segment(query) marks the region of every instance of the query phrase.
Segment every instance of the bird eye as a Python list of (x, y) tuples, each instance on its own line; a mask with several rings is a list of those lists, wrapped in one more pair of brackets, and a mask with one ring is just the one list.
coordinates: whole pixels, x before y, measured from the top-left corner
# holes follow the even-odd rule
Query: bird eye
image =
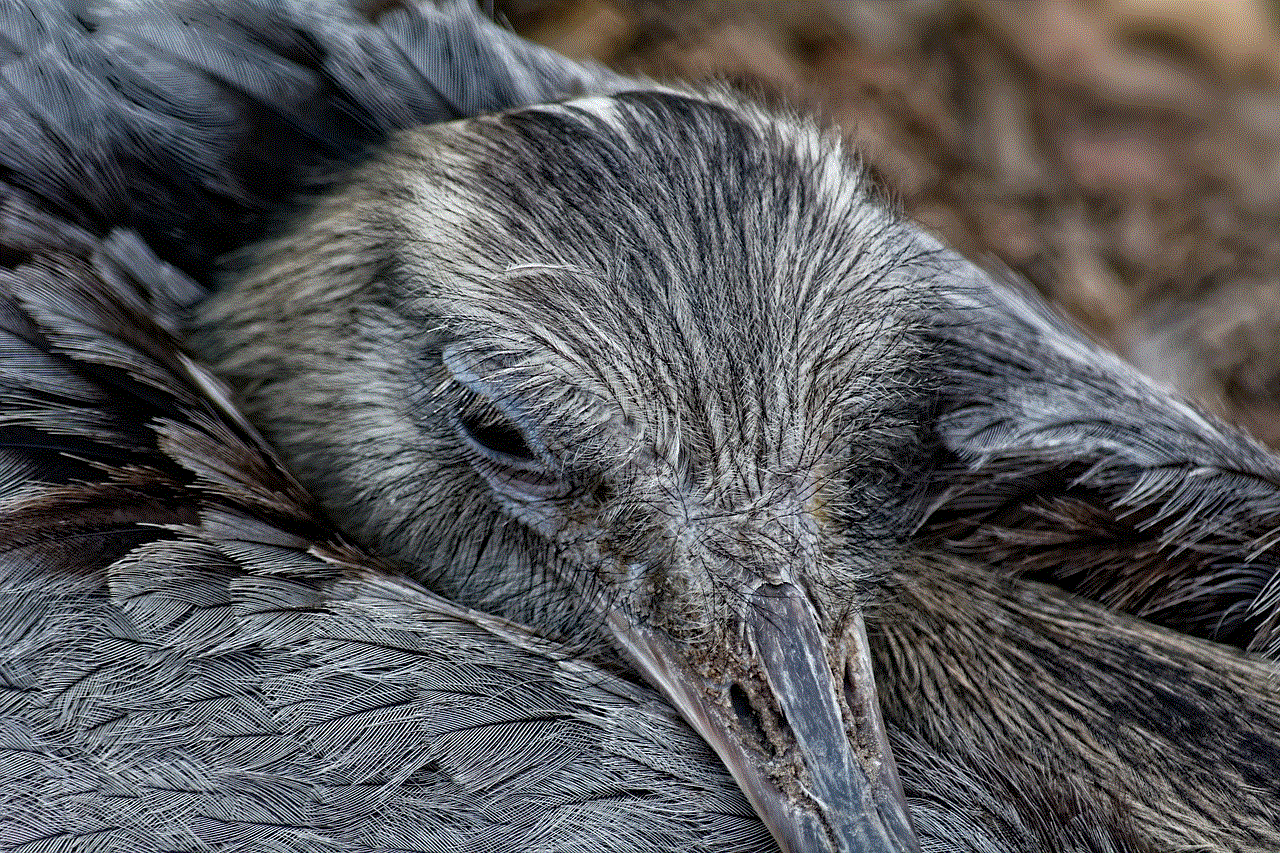
[(490, 403), (476, 395), (454, 417), (455, 430), (472, 453), (472, 465), (496, 491), (519, 502), (535, 501), (561, 496), (566, 491), (564, 482), (536, 453), (520, 428)]
[(472, 443), (481, 449), (500, 458), (504, 457), (509, 461), (515, 462), (536, 463), (536, 458), (518, 427), (495, 412), (478, 412), (473, 411), (460, 414), (458, 418), (459, 431)]
[(548, 458), (549, 454), (536, 433), (531, 435), (497, 400), (503, 400), (514, 409), (519, 409), (504, 393), (501, 384), (483, 377), (485, 372), (476, 370), (483, 360), (460, 346), (447, 346), (442, 353), (443, 364), (458, 383), (457, 407), (452, 414), (452, 427), (467, 450), (470, 464), (517, 516), (531, 523), (540, 519), (519, 515), (533, 505), (564, 497), (570, 491), (567, 480)]

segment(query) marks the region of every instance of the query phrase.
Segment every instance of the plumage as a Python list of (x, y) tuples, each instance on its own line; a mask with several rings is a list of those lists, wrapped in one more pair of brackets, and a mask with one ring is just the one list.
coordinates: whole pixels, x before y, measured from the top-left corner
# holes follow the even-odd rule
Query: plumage
[[(732, 324), (792, 298), (799, 316), (848, 335), (846, 382), (813, 390), (858, 431), (859, 491), (879, 496), (871, 508), (837, 492), (828, 503), (868, 564), (828, 600), (865, 610), (888, 735), (923, 850), (1273, 850), (1280, 760), (1273, 664), (1114, 613), (1034, 582), (997, 576), (992, 564), (1069, 577), (1044, 545), (1119, 524), (1116, 549), (1179, 572), (1177, 583), (1087, 574), (1090, 592), (1183, 627), (1264, 646), (1271, 459), (1246, 440), (1170, 400), (1069, 334), (1030, 300), (995, 285), (885, 211), (813, 130), (724, 96), (647, 90), (403, 137), (344, 190), (354, 206), (326, 202), (259, 256), (258, 289), (221, 302), (198, 344), (207, 352), (275, 314), (316, 323), (217, 353), (253, 419), (176, 342), (180, 314), (203, 290), (167, 260), (208, 278), (212, 257), (261, 234), (293, 188), (402, 125), (543, 101), (581, 84), (615, 92), (618, 81), (537, 52), (462, 11), (391, 10), (371, 26), (331, 5), (230, 7), (114, 5), (63, 17), (63, 6), (24, 7), (45, 29), (7, 8), (14, 60), (64, 70), (92, 49), (127, 67), (157, 53), (186, 76), (147, 75), (161, 107), (191, 151), (130, 147), (140, 115), (125, 73), (89, 78), (110, 118), (97, 130), (105, 156), (58, 160), (73, 128), (57, 89), (6, 74), (37, 131), (6, 147), (0, 227), (2, 269), (0, 607), (0, 849), (769, 849), (770, 838), (713, 754), (605, 643), (596, 613), (538, 543), (539, 518), (502, 515), (462, 455), (396, 470), (385, 385), (415, 407), (433, 400), (432, 357), (485, 391), (484, 347), (456, 347), (459, 327), (483, 343), (507, 322), (506, 355), (523, 357), (521, 299), (556, 307), (542, 319), (563, 342), (558, 370), (593, 329), (667, 322), (679, 336), (726, 334), (701, 352), (733, 351)], [(676, 429), (643, 419), (679, 469), (719, 446), (671, 443), (708, 411), (748, 414), (771, 380), (740, 360), (736, 399), (673, 355), (600, 377), (601, 403), (667, 375), (678, 381), (653, 409), (689, 415)], [(496, 257), (511, 268), (452, 304), (388, 298), (423, 283), (386, 278), (372, 301), (361, 273), (390, 274), (407, 229), (412, 249), (472, 276)], [(447, 537), (394, 506), (377, 484), (417, 478), (417, 488), (465, 495), (474, 524)], [(597, 206), (639, 197), (637, 225), (611, 228), (589, 203), (568, 231), (560, 204), (602, 149), (616, 181)], [(806, 202), (779, 232), (762, 216), (699, 216), (710, 205), (735, 203), (735, 169), (777, 193), (758, 205)], [(337, 432), (346, 452), (385, 442), (356, 468), (295, 432), (298, 415), (331, 434), (354, 416), (383, 433)], [(671, 270), (664, 297), (636, 315), (566, 299), (576, 292), (638, 295)], [(575, 402), (519, 361), (505, 365), (547, 410), (574, 414)], [(720, 423), (732, 437), (779, 451), (765, 410)], [(287, 366), (308, 393), (271, 400), (249, 365)], [(476, 135), (502, 155), (508, 183), (474, 170)], [(472, 433), (518, 451), (477, 398)], [(650, 132), (655, 156), (686, 155), (678, 169), (658, 169), (627, 146)], [(475, 558), (496, 541), (515, 555), (505, 581)], [(829, 280), (833, 268), (856, 272), (865, 298), (845, 317), (849, 289)], [(484, 227), (514, 196), (531, 207), (496, 233)], [(532, 629), (444, 600), (418, 583), (532, 624)], [(405, 177), (437, 207), (423, 214), (393, 189)], [(320, 498), (318, 503), (256, 434), (262, 427)], [(721, 282), (746, 269), (742, 290), (693, 290), (699, 274)], [(277, 313), (270, 287), (303, 286), (298, 270), (316, 278)], [(722, 293), (719, 315), (671, 310)], [(406, 319), (437, 318), (407, 336), (377, 331)], [(713, 256), (680, 241), (691, 227), (723, 251)], [(843, 258), (833, 234), (854, 236), (864, 254)], [(1200, 594), (1228, 566), (1246, 580)], [(259, 169), (274, 156), (286, 179), (263, 183)], [(374, 498), (348, 501), (351, 478), (363, 478)], [(690, 251), (673, 259), (651, 250), (668, 239)], [(512, 409), (523, 427), (542, 423), (546, 412)], [(424, 115), (424, 91), (452, 108)], [(1125, 589), (1162, 591), (1164, 599), (1125, 598)], [(453, 232), (422, 226), (430, 217), (452, 219)], [(778, 287), (754, 302), (751, 281)], [(618, 424), (593, 414), (599, 437)], [(754, 352), (791, 367), (789, 353)], [(1030, 537), (1034, 556), (1007, 543)]]
[(992, 285), (970, 268), (951, 287), (956, 299), (936, 338), (947, 364), (945, 401), (936, 422), (943, 451), (934, 474), (934, 507), (920, 534), (946, 550), (1048, 581), (1178, 630), (1274, 655), (1280, 648), (1277, 591), (1280, 469), (1274, 456), (1245, 435), (1156, 387), (1118, 359), (1086, 341), (1033, 298), (1013, 287)]
[[(39, 836), (54, 850), (147, 849), (371, 849), (767, 849), (767, 837), (710, 753), (653, 693), (580, 660), (514, 625), (443, 601), (364, 554), (335, 532), (217, 393), (218, 383), (178, 356), (172, 340), (149, 322), (149, 311), (165, 318), (173, 281), (136, 241), (119, 234), (105, 244), (9, 199), (5, 232), (43, 230), (44, 246), (26, 245), (6, 276), (4, 387), (32, 389), (34, 364), (45, 364), (40, 405), (17, 409), (5, 394), (7, 458), (3, 607), (5, 692), (0, 762), (0, 837), (8, 850)], [(1178, 802), (1144, 793), (1192, 760), (1233, 768), (1241, 787), (1191, 786), (1197, 798), (1229, 791), (1233, 810), (1272, 798), (1275, 757), (1264, 750), (1275, 707), (1268, 666), (1070, 600), (1043, 587), (998, 581), (959, 567), (902, 579), (882, 622), (898, 629), (875, 637), (893, 743), (925, 850), (1143, 850), (1175, 847), (1180, 815), (1153, 842), (1145, 809)], [(1001, 711), (995, 720), (1039, 722), (1021, 706), (1066, 691), (1079, 697), (1043, 722), (1048, 732), (1009, 727), (1019, 740), (956, 742), (953, 727), (974, 720), (976, 699)], [(105, 369), (94, 342), (135, 341), (118, 347), (149, 385)], [(1076, 725), (1099, 732), (1095, 745), (1117, 765), (1071, 750)], [(93, 464), (57, 484), (44, 454), (66, 469), (60, 447)], [(1190, 684), (1198, 690), (1171, 714), (1167, 700)], [(37, 269), (59, 269), (44, 290), (31, 286)], [(42, 423), (19, 444), (15, 424)], [(1188, 708), (1220, 726), (1201, 730)], [(1206, 742), (1187, 756), (1189, 730)]]
[(98, 233), (121, 226), (137, 229), (167, 259), (207, 283), (215, 257), (262, 233), (300, 186), (359, 156), (393, 130), (562, 97), (587, 87), (602, 88), (613, 78), (525, 42), (485, 20), (465, 3), (450, 3), (445, 10), (409, 3), (376, 8), (376, 26), (348, 5), (290, 0), (278, 3), (123, 0), (48, 2), (9, 0), (0, 9), (0, 91), (0, 177), (36, 195), (46, 208)]
[[(185, 357), (155, 319), (175, 319), (166, 306), (195, 286), (159, 263), (135, 237), (118, 231), (104, 241), (38, 212), (10, 192), (3, 199), (4, 358), (0, 362), (4, 439), (3, 580), (0, 591), (0, 850), (508, 850), (767, 849), (767, 835), (707, 749), (650, 690), (618, 679), (514, 624), (443, 601), (343, 540), (232, 407), (217, 380)], [(22, 231), (43, 237), (19, 242), (9, 236)]]

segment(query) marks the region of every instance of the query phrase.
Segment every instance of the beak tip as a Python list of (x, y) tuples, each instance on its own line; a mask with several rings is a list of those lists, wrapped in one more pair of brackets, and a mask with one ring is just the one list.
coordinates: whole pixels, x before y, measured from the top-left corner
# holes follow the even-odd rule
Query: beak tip
[[(610, 623), (622, 647), (717, 752), (785, 853), (919, 853), (920, 849), (897, 776), (878, 706), (862, 617), (857, 613), (846, 626), (844, 655), (831, 654), (812, 603), (796, 587), (784, 583), (757, 594), (747, 610), (746, 635), (752, 670), (760, 674), (745, 693), (768, 704), (757, 712), (770, 720), (770, 726), (741, 726), (740, 712), (724, 694), (724, 684), (711, 685), (695, 673), (682, 647), (669, 637), (613, 617)], [(860, 688), (852, 695), (845, 692), (843, 665), (839, 678), (833, 671), (831, 661), (848, 660)], [(765, 754), (788, 755), (787, 783), (778, 782), (779, 769), (762, 758)]]

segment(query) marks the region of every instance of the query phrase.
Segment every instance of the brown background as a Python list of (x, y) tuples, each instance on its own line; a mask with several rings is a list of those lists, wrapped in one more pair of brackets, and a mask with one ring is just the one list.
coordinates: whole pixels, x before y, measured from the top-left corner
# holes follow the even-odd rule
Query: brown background
[(974, 259), (997, 259), (1023, 274), (1100, 339), (1162, 381), (1182, 389), (1275, 445), (1280, 444), (1280, 46), (1275, 3), (1265, 0), (868, 0), (767, 3), (649, 2), (618, 0), (510, 0), (497, 7), (518, 31), (568, 54), (660, 78), (727, 78), (751, 90), (797, 102), (840, 126), (862, 149), (887, 190), (910, 214)]

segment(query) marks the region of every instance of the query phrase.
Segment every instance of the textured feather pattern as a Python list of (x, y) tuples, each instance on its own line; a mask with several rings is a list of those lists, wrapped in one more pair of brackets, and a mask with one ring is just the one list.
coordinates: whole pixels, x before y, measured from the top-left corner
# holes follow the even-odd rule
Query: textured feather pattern
[(589, 88), (602, 89), (614, 78), (530, 44), (483, 19), (468, 3), (441, 9), (413, 3), (382, 5), (374, 21), (345, 4), (290, 0), (284, 2), (113, 0), (95, 2), (0, 1), (0, 178), (35, 193), (52, 210), (100, 234), (118, 226), (135, 228), (169, 260), (198, 276), (207, 273), (212, 258), (249, 238), (302, 185), (357, 157), (393, 130), (549, 100)]
[[(0, 850), (479, 851), (770, 850), (772, 842), (714, 756), (659, 698), (505, 621), (450, 605), (343, 541), (227, 402), (217, 382), (184, 357), (149, 311), (163, 315), (175, 277), (131, 238), (113, 234), (119, 253), (9, 198), (4, 226), (32, 216), (51, 229), (46, 247), (6, 245), (10, 283), (53, 268), (42, 289), (10, 295), (0, 379), (19, 389), (32, 358), (46, 363), (37, 402), (0, 397), (0, 437), (7, 455), (0, 532)], [(1039, 587), (996, 587), (980, 569), (925, 567), (904, 578), (876, 642), (895, 749), (924, 850), (954, 853), (1147, 853), (1196, 840), (1204, 850), (1266, 850), (1279, 841), (1259, 827), (1280, 771), (1268, 669), (1232, 654), (1069, 603)], [(1227, 732), (1188, 755), (1177, 740), (1184, 724), (1152, 703), (1119, 703), (1130, 724), (1113, 728), (1097, 717), (1052, 716), (1045, 730), (1019, 728), (1016, 702), (1075, 705), (1104, 695), (1124, 698), (1152, 677), (1171, 688), (1199, 678), (1196, 707), (1211, 715), (1232, 714)], [(1250, 793), (1212, 786), (1152, 798), (1157, 780), (1191, 760), (1254, 780)], [(47, 407), (91, 409), (90, 425), (41, 417)], [(1077, 752), (1076, 725), (1094, 726), (1101, 752)], [(1211, 824), (1198, 830), (1185, 823), (1190, 808), (1214, 809)], [(1073, 781), (1057, 771), (1098, 757), (1105, 759)], [(1138, 767), (1125, 764), (1155, 743), (1160, 750)], [(1003, 729), (1022, 746), (1010, 754), (1000, 743)], [(62, 454), (82, 461), (76, 466), (44, 464)], [(976, 635), (990, 649), (986, 657), (971, 657)], [(977, 682), (987, 689), (981, 703), (966, 692)], [(1181, 661), (1158, 671), (1149, 662)], [(1024, 681), (1029, 664), (1044, 671)]]
[(1, 383), (17, 392), (0, 397), (0, 437), (5, 453), (0, 551), (0, 850), (500, 850), (769, 849), (767, 834), (707, 748), (651, 693), (582, 663), (515, 626), (456, 607), (391, 574), (329, 530), (308, 498), (222, 398), (217, 382), (185, 358), (150, 314), (169, 302), (174, 275), (126, 235), (100, 242), (31, 210), (9, 193), (3, 233), (38, 222), (50, 231), (46, 247), (7, 245)]
[(1280, 641), (1280, 463), (1254, 441), (1159, 388), (1118, 359), (1089, 343), (1017, 286), (998, 284), (955, 259), (946, 293), (955, 307), (939, 316), (935, 340), (945, 354), (944, 403), (937, 427), (946, 456), (936, 475), (938, 498), (922, 532), (945, 548), (1012, 571), (1027, 572), (1129, 612), (1194, 634), (1276, 654)]

